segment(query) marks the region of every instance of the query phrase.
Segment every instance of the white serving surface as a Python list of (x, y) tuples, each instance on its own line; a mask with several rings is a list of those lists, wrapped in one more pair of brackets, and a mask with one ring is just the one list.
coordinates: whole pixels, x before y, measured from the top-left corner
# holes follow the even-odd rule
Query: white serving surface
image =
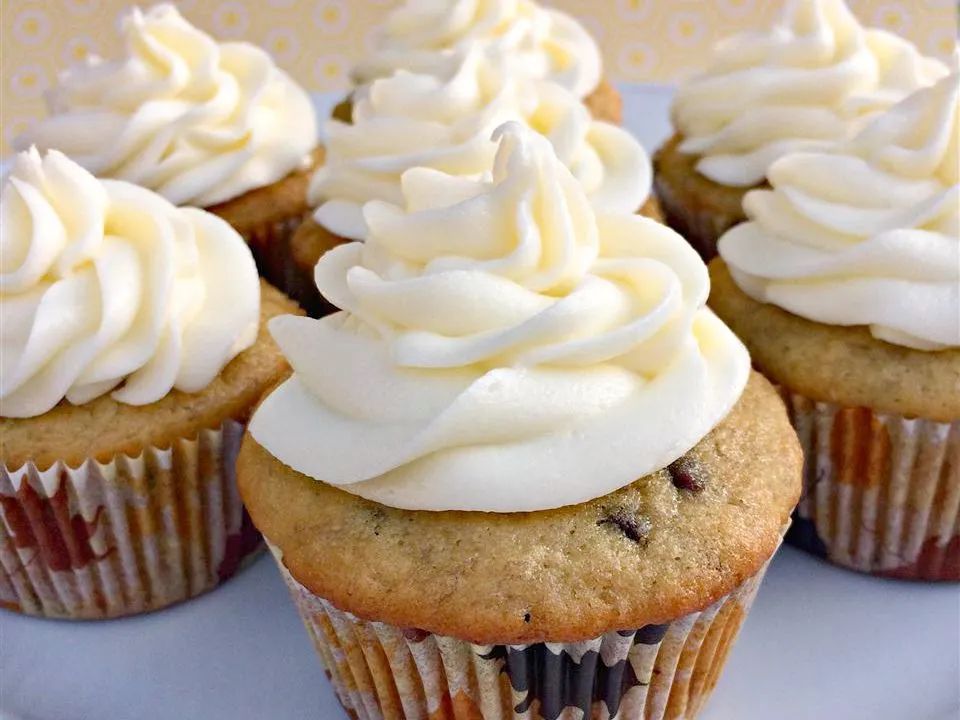
[[(343, 716), (271, 559), (263, 556), (250, 568), (218, 590), (196, 600), (147, 616), (104, 622), (40, 621), (0, 610), (0, 720), (342, 720)], [(960, 715), (960, 585), (919, 584), (864, 577), (834, 567), (785, 547), (774, 561), (717, 688), (700, 720), (956, 720)], [(624, 87), (626, 123), (650, 149), (669, 133), (666, 109), (670, 90), (658, 87)], [(334, 98), (319, 101), (327, 109)]]

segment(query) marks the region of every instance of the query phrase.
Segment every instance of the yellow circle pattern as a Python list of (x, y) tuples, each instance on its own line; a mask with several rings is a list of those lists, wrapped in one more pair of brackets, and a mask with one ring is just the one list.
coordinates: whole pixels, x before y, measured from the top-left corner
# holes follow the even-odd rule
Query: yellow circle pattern
[[(737, 30), (768, 25), (779, 12), (783, 1), (735, 0), (702, 0), (693, 3), (668, 0), (561, 0), (551, 3), (583, 19), (585, 25), (603, 39), (606, 73), (611, 79), (637, 82), (674, 81), (700, 68), (713, 42)], [(349, 65), (365, 51), (371, 29), (397, 0), (286, 0), (178, 0), (177, 5), (192, 22), (222, 39), (245, 39), (265, 47), (301, 83), (311, 91), (341, 90), (347, 85)], [(0, 55), (2, 74), (0, 121), (4, 130), (0, 152), (9, 152), (11, 138), (20, 130), (44, 114), (43, 94), (60, 72), (94, 54), (109, 58), (121, 52), (115, 22), (132, 3), (128, 0), (4, 0)], [(948, 0), (893, 1), (887, 0), (848, 0), (852, 9), (864, 22), (902, 33), (927, 52), (948, 57), (957, 35), (957, 4)]]

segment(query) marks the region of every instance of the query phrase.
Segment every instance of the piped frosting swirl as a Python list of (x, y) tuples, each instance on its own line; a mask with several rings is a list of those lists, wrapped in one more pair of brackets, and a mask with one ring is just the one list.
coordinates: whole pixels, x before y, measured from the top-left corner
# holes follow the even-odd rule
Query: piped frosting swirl
[(27, 131), (15, 144), (20, 150), (33, 146), (60, 150), (98, 177), (126, 180), (158, 192), (175, 204), (208, 207), (277, 181), (302, 166), (317, 143), (317, 123), (310, 97), (259, 48), (243, 42), (219, 43), (187, 22), (171, 4), (154, 6), (145, 13), (135, 8), (121, 21), (125, 56), (109, 63), (95, 58), (88, 65), (65, 73), (49, 98), (50, 116)]
[(99, 180), (60, 153), (51, 150), (43, 157), (34, 149), (19, 154), (4, 181), (0, 209), (0, 416), (27, 417), (43, 414), (63, 399), (79, 405), (109, 392), (118, 401), (138, 406), (158, 401), (174, 388), (187, 392), (202, 391), (234, 356), (254, 343), (259, 321), (259, 282), (251, 253), (241, 237), (219, 217), (194, 208), (177, 208), (149, 190), (121, 181)]
[(344, 311), (320, 320), (286, 317), (271, 322), (271, 330), (294, 369), (294, 376), (263, 402), (250, 426), (256, 440), (284, 463), (319, 480), (390, 506), (430, 510), (528, 511), (573, 504), (604, 495), (672, 462), (696, 444), (733, 406), (746, 383), (750, 360), (738, 339), (704, 306), (710, 283), (704, 266), (691, 248), (671, 229), (635, 214), (596, 214), (580, 185), (543, 137), (515, 122), (503, 125), (494, 135), (499, 147), (490, 181), (464, 178), (425, 168), (408, 169), (402, 177), (402, 206), (374, 200), (363, 207), (370, 237), (329, 251), (315, 268), (318, 288)]

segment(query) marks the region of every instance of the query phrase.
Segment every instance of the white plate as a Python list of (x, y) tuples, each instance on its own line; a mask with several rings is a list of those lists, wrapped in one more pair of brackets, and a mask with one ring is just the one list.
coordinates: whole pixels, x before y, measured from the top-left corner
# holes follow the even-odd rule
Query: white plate
[[(342, 720), (342, 714), (271, 560), (265, 557), (226, 586), (200, 599), (148, 616), (98, 623), (74, 623), (38, 620), (0, 611), (0, 720)], [(955, 720), (960, 714), (960, 586), (915, 584), (857, 576), (785, 547), (774, 562), (718, 686), (700, 720)], [(650, 149), (669, 133), (666, 111), (670, 90), (654, 86), (625, 89), (625, 109), (631, 128)], [(322, 98), (319, 104), (328, 108), (332, 98)]]

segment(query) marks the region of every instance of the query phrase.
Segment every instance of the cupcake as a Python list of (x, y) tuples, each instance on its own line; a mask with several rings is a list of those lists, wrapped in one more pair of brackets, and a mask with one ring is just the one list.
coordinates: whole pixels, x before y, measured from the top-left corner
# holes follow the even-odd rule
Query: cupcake
[(724, 231), (745, 219), (741, 201), (748, 190), (764, 186), (767, 169), (777, 159), (790, 152), (816, 150), (850, 136), (870, 118), (916, 89), (930, 84), (948, 72), (942, 63), (922, 56), (912, 44), (883, 30), (862, 28), (842, 0), (796, 0), (788, 6), (782, 19), (766, 33), (747, 33), (727, 39), (718, 46), (707, 71), (681, 86), (672, 105), (672, 121), (677, 133), (655, 154), (656, 190), (669, 223), (692, 243), (706, 260), (716, 255), (716, 241)]
[(707, 271), (692, 249), (670, 229), (640, 215), (596, 212), (547, 139), (513, 121), (497, 130), (498, 149), (491, 180), (468, 179), (423, 167), (403, 175), (401, 205), (372, 200), (363, 208), (369, 239), (329, 250), (315, 268), (319, 289), (344, 311), (322, 319), (278, 318), (269, 326), (295, 372), (260, 404), (243, 441), (237, 468), (239, 488), (256, 526), (264, 532), (347, 714), (357, 718), (531, 716), (553, 718), (578, 707), (585, 717), (693, 717), (711, 690), (800, 492), (801, 453), (778, 395), (750, 366), (746, 350), (706, 307)]
[(622, 100), (615, 88), (602, 78), (602, 62), (599, 49), (587, 30), (572, 17), (556, 9), (542, 7), (531, 0), (493, 0), (486, 2), (471, 0), (408, 0), (389, 14), (372, 41), (374, 50), (352, 73), (357, 84), (368, 83), (377, 78), (390, 77), (397, 69), (449, 78), (473, 47), (479, 45), (488, 57), (502, 59), (510, 76), (523, 76), (557, 83), (583, 101), (597, 119), (619, 124), (622, 117)]
[(0, 503), (0, 604), (31, 615), (74, 619), (115, 617), (154, 610), (205, 592), (233, 574), (261, 543), (241, 506), (234, 479), (234, 465), (244, 424), (260, 395), (284, 376), (288, 367), (270, 337), (257, 329), (270, 317), (294, 311), (293, 302), (259, 281), (250, 251), (236, 231), (215, 215), (193, 208), (177, 208), (155, 193), (123, 181), (100, 180), (55, 150), (42, 156), (34, 149), (18, 154), (4, 183), (0, 203)]
[(271, 277), (275, 260), (307, 210), (305, 195), (310, 170), (323, 159), (317, 144), (317, 123), (310, 97), (259, 48), (243, 42), (219, 43), (187, 22), (172, 5), (162, 4), (143, 12), (134, 7), (121, 22), (125, 51), (121, 58), (108, 62), (97, 59), (80, 68), (66, 72), (48, 98), (49, 115), (15, 141), (17, 148), (59, 149), (98, 177), (129, 181), (155, 191), (174, 204), (204, 208), (228, 221), (249, 243), (262, 272)]
[(960, 200), (958, 139), (960, 135), (960, 74), (955, 74), (919, 91), (874, 120), (860, 134), (826, 152), (789, 154), (774, 163), (767, 174), (773, 189), (750, 191), (743, 204), (750, 220), (727, 232), (719, 242), (720, 257), (710, 264), (713, 283), (711, 305), (748, 346), (757, 366), (781, 388), (806, 453), (805, 490), (790, 537), (798, 544), (842, 566), (868, 573), (925, 580), (960, 580)]
[(650, 193), (652, 172), (649, 159), (639, 142), (621, 127), (593, 119), (583, 103), (557, 83), (511, 77), (501, 64), (494, 62), (475, 44), (450, 77), (416, 74), (401, 70), (366, 86), (356, 95), (349, 124), (333, 119), (326, 126), (327, 159), (310, 180), (308, 200), (315, 209), (312, 222), (305, 222), (292, 239), (286, 290), (314, 316), (333, 310), (320, 296), (313, 278), (314, 266), (325, 251), (346, 240), (363, 240), (368, 234), (361, 207), (371, 199), (402, 204), (401, 176), (412, 167), (427, 167), (463, 177), (478, 177), (492, 167), (497, 145), (490, 138), (494, 129), (505, 121), (518, 119), (550, 140), (559, 158), (580, 182), (594, 206), (607, 211), (631, 213), (642, 208), (654, 215), (657, 211)]

